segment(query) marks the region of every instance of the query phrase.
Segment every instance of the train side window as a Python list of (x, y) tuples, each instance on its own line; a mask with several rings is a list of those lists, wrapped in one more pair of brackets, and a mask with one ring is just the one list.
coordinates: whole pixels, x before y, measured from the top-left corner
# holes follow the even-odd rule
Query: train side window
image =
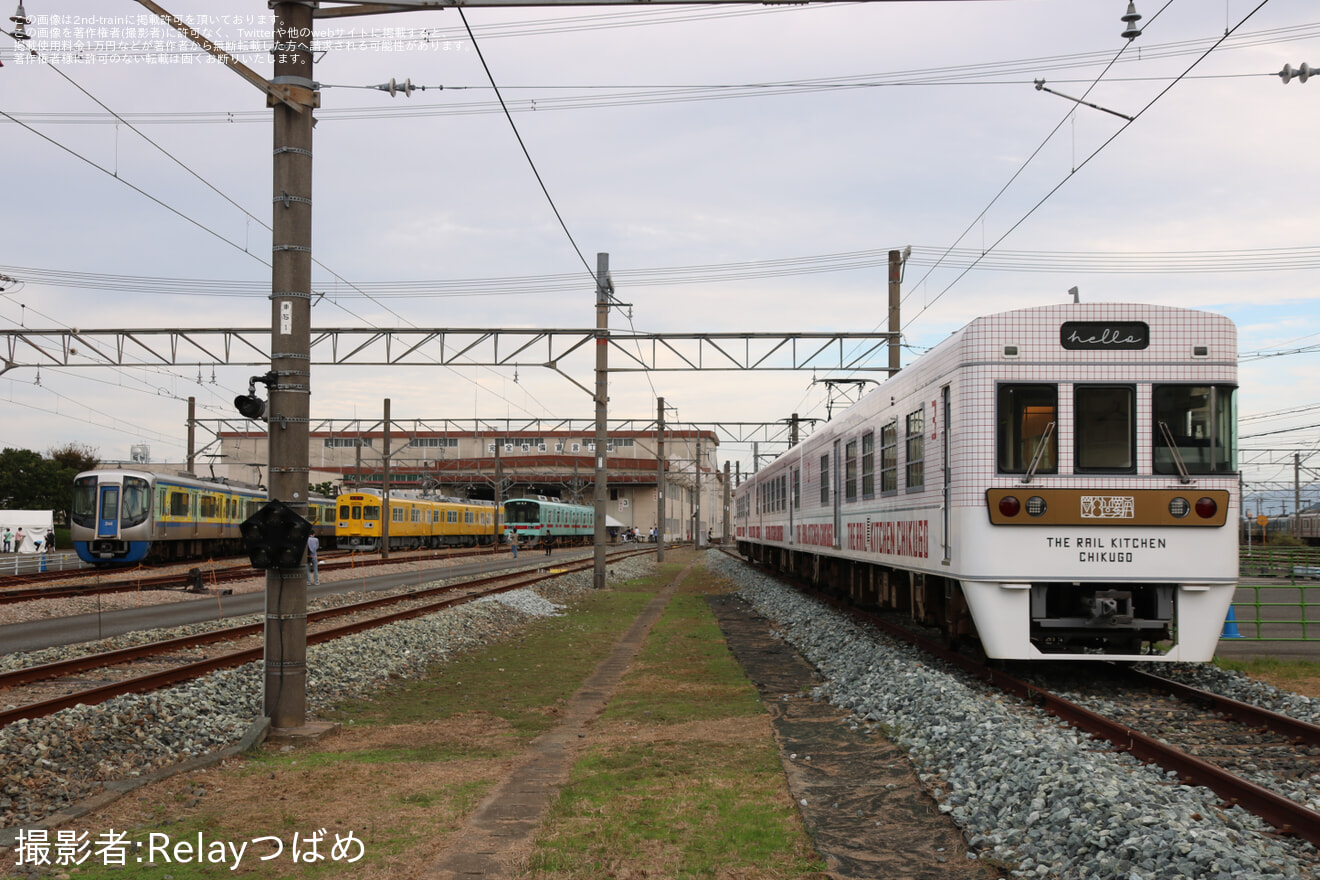
[(1057, 437), (1058, 385), (999, 385), (997, 396), (996, 442), (998, 471), (1002, 473), (1025, 473), (1039, 451), (1035, 473), (1058, 473)]
[(169, 493), (169, 511), (171, 516), (182, 517), (186, 517), (190, 515), (189, 498), (185, 492), (179, 491)]
[(1234, 473), (1237, 469), (1237, 449), (1235, 399), (1235, 388), (1231, 386), (1193, 385), (1154, 386), (1152, 395), (1153, 413), (1152, 437), (1155, 474), (1178, 474), (1178, 459), (1189, 474)]
[(1131, 472), (1135, 469), (1135, 389), (1129, 386), (1077, 385), (1075, 390), (1074, 428), (1075, 442), (1075, 471)]
[(378, 505), (364, 505), (362, 509), (362, 519), (369, 520), (377, 521), (381, 519), (381, 507)]
[(845, 500), (850, 502), (857, 500), (857, 457), (856, 459), (858, 440), (851, 440), (845, 446)]
[(906, 466), (906, 491), (911, 492), (924, 490), (924, 407), (906, 415), (906, 440), (905, 444)]
[(800, 468), (794, 468), (792, 472), (792, 485), (793, 509), (801, 509), (801, 489)]
[(895, 419), (881, 428), (881, 495), (889, 495), (897, 493), (897, 423)]
[(820, 501), (821, 505), (827, 505), (829, 502), (829, 454), (821, 455), (820, 462)]
[(861, 437), (861, 493), (863, 499), (872, 499), (875, 495), (875, 478), (874, 431), (868, 431)]

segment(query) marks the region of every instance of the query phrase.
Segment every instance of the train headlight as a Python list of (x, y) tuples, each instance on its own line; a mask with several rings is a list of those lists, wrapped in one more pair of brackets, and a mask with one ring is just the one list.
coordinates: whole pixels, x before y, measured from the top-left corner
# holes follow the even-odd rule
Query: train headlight
[(1169, 503), (1168, 507), (1170, 515), (1176, 518), (1184, 518), (1190, 512), (1191, 506), (1187, 499), (1180, 497), (1175, 497)]
[(1204, 519), (1209, 519), (1213, 517), (1217, 514), (1217, 503), (1213, 498), (1207, 497), (1201, 497), (1195, 504), (1195, 510), (1198, 516)]
[(1031, 496), (1026, 503), (1027, 513), (1033, 517), (1038, 517), (1044, 514), (1048, 508), (1045, 499), (1039, 496)]
[(1010, 495), (1002, 498), (999, 502), (998, 507), (1000, 514), (1006, 517), (1014, 517), (1020, 512), (1021, 506), (1019, 500), (1015, 497)]

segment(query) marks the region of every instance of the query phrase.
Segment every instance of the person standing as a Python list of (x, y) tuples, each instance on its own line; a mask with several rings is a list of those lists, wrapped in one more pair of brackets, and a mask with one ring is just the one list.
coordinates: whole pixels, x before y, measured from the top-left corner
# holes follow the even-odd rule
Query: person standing
[(3, 552), (8, 553), (12, 551), (13, 547), (13, 540), (14, 536), (10, 528), (6, 526), (3, 535)]
[(307, 542), (308, 566), (308, 583), (311, 584), (319, 585), (319, 567), (318, 560), (319, 540), (314, 533), (309, 535)]
[(518, 540), (516, 536), (511, 536), (510, 541), (511, 550), (513, 559), (517, 559), (518, 553)]
[(25, 538), (25, 534), (23, 529), (20, 526), (15, 534), (14, 551), (17, 552), (21, 552), (22, 546)]
[(45, 536), (45, 541), (43, 547), (43, 552), (48, 552), (55, 549), (55, 535), (52, 529), (48, 529)]

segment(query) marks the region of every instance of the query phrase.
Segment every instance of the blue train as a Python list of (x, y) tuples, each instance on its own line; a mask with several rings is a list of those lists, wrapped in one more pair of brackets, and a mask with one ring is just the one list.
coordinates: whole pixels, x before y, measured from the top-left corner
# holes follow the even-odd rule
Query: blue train
[(555, 544), (562, 545), (592, 542), (594, 535), (594, 507), (571, 504), (540, 498), (522, 498), (504, 501), (504, 532), (507, 540), (522, 543), (538, 543), (548, 537)]
[[(240, 524), (264, 505), (268, 497), (265, 489), (213, 482), (186, 476), (170, 476), (132, 469), (111, 469), (82, 472), (74, 479), (70, 534), (77, 554), (83, 561), (104, 566), (190, 560), (243, 554)], [(307, 514), (324, 549), (334, 547), (335, 525), (334, 499), (312, 496)]]

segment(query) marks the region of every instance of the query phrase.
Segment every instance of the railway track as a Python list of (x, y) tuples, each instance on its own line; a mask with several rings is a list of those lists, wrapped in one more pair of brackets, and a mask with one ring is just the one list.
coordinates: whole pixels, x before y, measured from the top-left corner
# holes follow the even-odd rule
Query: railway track
[[(984, 682), (1031, 703), (1144, 762), (1154, 764), (1176, 775), (1186, 784), (1203, 786), (1217, 793), (1228, 806), (1237, 805), (1259, 816), (1283, 833), (1294, 834), (1320, 847), (1320, 813), (1235, 772), (1234, 767), (1266, 760), (1263, 753), (1240, 752), (1237, 762), (1213, 761), (1185, 750), (1176, 742), (1164, 738), (1171, 726), (1159, 726), (1160, 736), (1142, 730), (1137, 724), (1149, 724), (1149, 717), (1140, 722), (1134, 712), (1110, 710), (1098, 711), (1047, 689), (949, 649), (932, 640), (876, 616), (852, 611), (892, 635), (918, 646)], [(1222, 735), (1241, 742), (1249, 740), (1251, 730), (1272, 730), (1283, 734), (1270, 742), (1275, 749), (1286, 744), (1289, 764), (1320, 770), (1316, 758), (1297, 747), (1314, 749), (1320, 742), (1320, 727), (1142, 673), (1138, 673), (1146, 689), (1164, 689), (1166, 696), (1182, 703), (1181, 713), (1185, 719), (1194, 703), (1211, 708), (1198, 713), (1196, 725), (1206, 741)], [(1251, 719), (1245, 723), (1233, 721), (1233, 713)]]
[[(0, 605), (47, 599), (55, 599), (152, 590), (187, 590), (202, 591), (230, 582), (248, 579), (261, 574), (246, 562), (198, 565), (184, 571), (172, 566), (170, 571), (155, 573), (147, 567), (126, 575), (114, 571), (115, 580), (103, 580), (108, 573), (101, 569), (81, 576), (71, 572), (46, 572), (42, 579), (62, 581), (52, 586), (27, 586), (35, 580), (31, 577), (0, 578)], [(495, 551), (466, 549), (458, 552), (430, 551), (414, 554), (396, 553), (386, 560), (375, 554), (322, 553), (319, 565), (320, 572), (328, 572), (346, 568), (361, 568), (394, 564), (420, 559), (429, 560), (463, 558), (469, 556), (490, 555)]]
[(884, 617), (865, 612), (772, 571), (762, 571), (823, 602), (956, 667), (972, 677), (1022, 699), (1148, 764), (1154, 764), (1177, 776), (1185, 784), (1202, 786), (1215, 792), (1227, 806), (1239, 805), (1274, 826), (1281, 833), (1295, 835), (1320, 847), (1320, 812), (1283, 794), (1277, 780), (1309, 779), (1320, 774), (1320, 726), (1132, 669), (1106, 665), (1108, 688), (1094, 681), (1097, 669), (1086, 668), (1087, 682), (1074, 675), (1068, 680), (1070, 696), (988, 665)]
[[(130, 676), (118, 675), (116, 681), (99, 681), (91, 687), (58, 687), (63, 693), (0, 711), (0, 727), (21, 719), (41, 717), (81, 703), (95, 704), (122, 694), (145, 692), (227, 668), (262, 659), (264, 646), (221, 652), (199, 660), (177, 663), (178, 654), (222, 642), (256, 638), (264, 632), (264, 622), (219, 629), (198, 635), (175, 638), (0, 674), (0, 704), (11, 704), (22, 697), (22, 689), (131, 664), (149, 662), (162, 667), (148, 673)], [(402, 620), (427, 615), (492, 594), (519, 589), (562, 574), (592, 567), (593, 559), (558, 564), (554, 569), (500, 574), (360, 601), (309, 613), (307, 644), (316, 644)], [(381, 615), (373, 612), (406, 603), (409, 607)], [(355, 618), (348, 623), (323, 626), (326, 622), (345, 617)], [(644, 551), (627, 551), (611, 556), (615, 560)]]

